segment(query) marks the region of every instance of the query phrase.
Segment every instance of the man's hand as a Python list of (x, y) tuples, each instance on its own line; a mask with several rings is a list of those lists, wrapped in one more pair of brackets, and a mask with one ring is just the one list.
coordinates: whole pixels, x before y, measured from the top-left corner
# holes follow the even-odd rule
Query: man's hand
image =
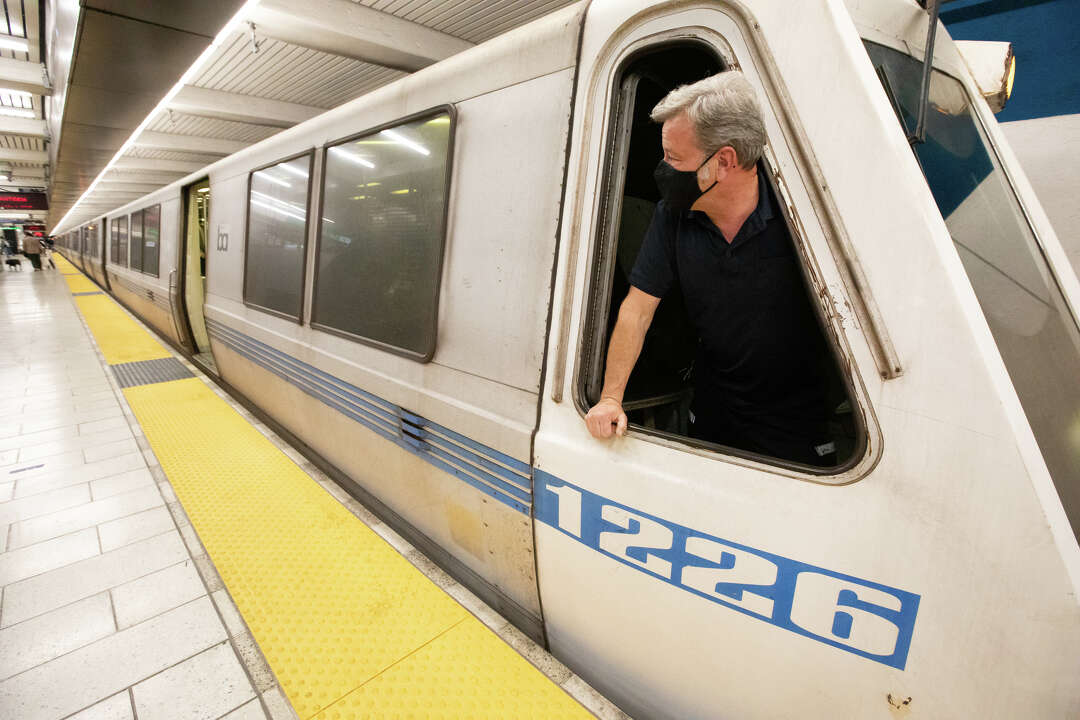
[(627, 415), (622, 411), (621, 403), (612, 398), (604, 397), (587, 413), (585, 421), (590, 433), (596, 438), (601, 439), (611, 438), (613, 434), (621, 437), (625, 434), (627, 426)]

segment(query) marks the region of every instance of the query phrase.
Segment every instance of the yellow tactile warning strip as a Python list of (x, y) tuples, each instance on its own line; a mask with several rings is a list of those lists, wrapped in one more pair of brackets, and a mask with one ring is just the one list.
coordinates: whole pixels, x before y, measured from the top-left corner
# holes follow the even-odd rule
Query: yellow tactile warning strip
[[(75, 301), (104, 354), (107, 362), (111, 365), (129, 362), (171, 357), (171, 353), (148, 333), (140, 327), (106, 294), (75, 297)], [(91, 284), (94, 289), (98, 289), (96, 285)], [(69, 284), (73, 277), (68, 277)]]
[[(591, 717), (587, 711), (433, 583), (325, 491), (197, 377), (124, 389), (126, 399), (234, 600), (300, 718), (560, 718)], [(107, 358), (126, 356), (134, 335), (117, 322), (100, 320), (107, 315), (100, 302), (114, 303), (107, 295), (75, 298)]]
[(80, 274), (78, 275), (66, 275), (65, 280), (73, 293), (78, 292), (88, 292), (95, 291), (100, 289), (92, 280)]

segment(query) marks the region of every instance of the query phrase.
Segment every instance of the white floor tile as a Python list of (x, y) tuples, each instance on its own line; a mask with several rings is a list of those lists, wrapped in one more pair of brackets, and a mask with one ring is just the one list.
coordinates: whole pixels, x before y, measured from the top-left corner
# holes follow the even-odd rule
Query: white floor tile
[(206, 594), (206, 589), (201, 580), (192, 561), (188, 560), (112, 589), (111, 593), (115, 609), (117, 623), (120, 629), (129, 627)]
[(17, 478), (14, 497), (19, 498), (53, 489), (90, 481), (133, 470), (147, 467), (140, 453), (130, 453), (99, 461), (60, 469), (53, 469), (47, 465), (35, 470), (25, 472), (13, 476)]
[(14, 481), (10, 481), (8, 482), (0, 482), (0, 503), (5, 502), (12, 499), (14, 490)]
[(165, 504), (155, 485), (152, 483), (141, 488), (81, 505), (12, 524), (10, 541), (12, 549), (36, 543), (119, 518)]
[(0, 440), (0, 450), (18, 449), (61, 439), (66, 437), (78, 435), (77, 427), (59, 427), (35, 432), (23, 433)]
[(12, 475), (18, 473), (17, 478), (27, 477), (47, 472), (51, 473), (65, 468), (69, 468), (84, 464), (86, 460), (81, 449), (48, 458), (16, 463), (9, 468)]
[(148, 574), (187, 559), (187, 553), (178, 533), (174, 531), (131, 544), (92, 558), (9, 585), (4, 590), (3, 601), (2, 626), (6, 627)]
[(88, 448), (83, 451), (86, 463), (94, 462), (112, 457), (134, 452), (140, 451), (133, 437), (125, 440), (119, 441), (96, 447)]
[(217, 718), (254, 698), (255, 693), (230, 645), (226, 642), (212, 648), (133, 687), (136, 711), (139, 716), (159, 720), (200, 720)]
[[(10, 717), (22, 720), (55, 720), (93, 704), (225, 640), (224, 630), (208, 598), (202, 598), (151, 620), (111, 635), (90, 645), (27, 671), (0, 683), (0, 693)], [(139, 714), (145, 720), (156, 716)]]
[(9, 530), (9, 526), (5, 525), (0, 525), (0, 553), (6, 552), (7, 548), (7, 541)]
[(116, 630), (108, 593), (101, 593), (13, 626), (0, 630), (0, 680), (24, 671), (111, 634)]
[(266, 716), (261, 705), (256, 698), (226, 715), (220, 720), (265, 720)]
[[(133, 437), (130, 428), (124, 427), (86, 435), (78, 435), (49, 442), (20, 447), (20, 461), (24, 461), (58, 455), (76, 450), (84, 450), (98, 448)], [(87, 462), (93, 461), (88, 457)]]
[(80, 712), (67, 718), (66, 720), (133, 720), (134, 716), (129, 691), (123, 691)]
[(0, 451), (0, 467), (2, 467), (13, 464), (16, 462), (18, 455), (18, 450), (9, 450), (7, 451)]
[(70, 410), (63, 412), (39, 413), (33, 416), (26, 415), (22, 416), (22, 433), (33, 432), (63, 426), (75, 425), (113, 418), (118, 418), (123, 416), (118, 402), (98, 408), (81, 411)]
[(121, 428), (128, 428), (128, 424), (122, 413), (116, 417), (81, 423), (78, 426), (78, 431), (80, 435), (85, 435)]
[(94, 382), (90, 382), (73, 387), (72, 392), (76, 399), (92, 397), (96, 399), (108, 393), (112, 393), (113, 391), (107, 380), (102, 379)]
[(83, 485), (58, 489), (27, 498), (16, 499), (0, 504), (0, 523), (7, 524), (61, 510), (90, 501), (89, 486)]
[(143, 468), (92, 481), (90, 485), (92, 499), (98, 500), (129, 492), (138, 488), (155, 483), (154, 477), (148, 469)]
[(108, 552), (112, 550), (174, 529), (174, 524), (167, 507), (160, 506), (139, 513), (100, 524), (98, 528), (103, 552)]
[(84, 530), (18, 549), (13, 549), (0, 555), (0, 586), (4, 586), (99, 554), (99, 544), (96, 529), (92, 527)]

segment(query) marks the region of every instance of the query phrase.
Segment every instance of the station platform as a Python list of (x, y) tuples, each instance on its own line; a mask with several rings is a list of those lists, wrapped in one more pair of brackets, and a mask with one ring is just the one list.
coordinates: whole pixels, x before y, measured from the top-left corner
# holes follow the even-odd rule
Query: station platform
[(626, 717), (597, 692), (423, 556), (138, 321), (58, 253), (55, 270), (0, 274), (0, 369), (4, 388), (0, 408), (0, 717), (20, 720), (202, 718), (254, 719)]

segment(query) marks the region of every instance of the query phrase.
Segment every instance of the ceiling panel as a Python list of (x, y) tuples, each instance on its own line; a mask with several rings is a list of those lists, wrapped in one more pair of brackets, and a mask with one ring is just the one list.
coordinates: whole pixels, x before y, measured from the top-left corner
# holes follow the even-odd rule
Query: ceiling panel
[[(331, 109), (408, 75), (404, 72), (260, 36), (255, 28), (255, 47), (247, 26), (220, 45), (191, 82), (196, 87), (326, 109)], [(574, 4), (574, 0), (351, 0), (362, 5), (406, 19), (472, 43), (480, 43), (567, 5)], [(84, 0), (93, 13), (117, 13), (124, 23), (145, 26), (150, 23), (164, 33), (181, 27), (193, 33), (204, 32), (203, 47), (240, 5), (242, 0), (232, 0), (227, 11), (220, 9), (220, 0), (179, 0), (169, 3), (148, 3), (143, 0)], [(146, 128), (155, 132), (254, 143), (280, 132), (278, 128), (165, 111), (152, 118)], [(131, 80), (132, 87), (155, 86), (155, 99), (148, 112), (189, 65), (174, 57), (149, 61), (148, 73), (153, 79), (142, 76), (139, 62), (129, 61), (119, 74)], [(92, 62), (78, 73), (78, 79), (95, 87), (111, 82), (108, 41), (99, 39), (101, 46), (87, 46)], [(115, 121), (102, 116), (113, 101), (99, 101), (97, 116), (89, 106), (79, 110), (101, 127), (134, 128), (145, 116), (145, 111), (136, 121), (138, 101), (129, 103), (132, 109)], [(213, 163), (219, 157), (215, 156), (133, 147), (124, 157)], [(163, 47), (164, 40), (151, 39), (154, 33), (146, 30), (141, 38), (120, 38), (120, 52), (134, 54)], [(93, 163), (67, 156), (82, 178)], [(132, 172), (129, 177), (152, 175), (164, 184), (172, 175)], [(109, 179), (125, 177), (122, 173), (110, 172)], [(303, 1), (297, 0), (297, 13), (303, 13)], [(83, 61), (81, 48), (76, 61)], [(215, 24), (215, 30), (202, 27)]]
[(171, 112), (162, 115), (148, 126), (147, 130), (167, 133), (234, 140), (252, 143), (262, 140), (278, 132), (281, 128), (255, 125), (239, 122), (210, 118), (199, 117), (180, 113)]

